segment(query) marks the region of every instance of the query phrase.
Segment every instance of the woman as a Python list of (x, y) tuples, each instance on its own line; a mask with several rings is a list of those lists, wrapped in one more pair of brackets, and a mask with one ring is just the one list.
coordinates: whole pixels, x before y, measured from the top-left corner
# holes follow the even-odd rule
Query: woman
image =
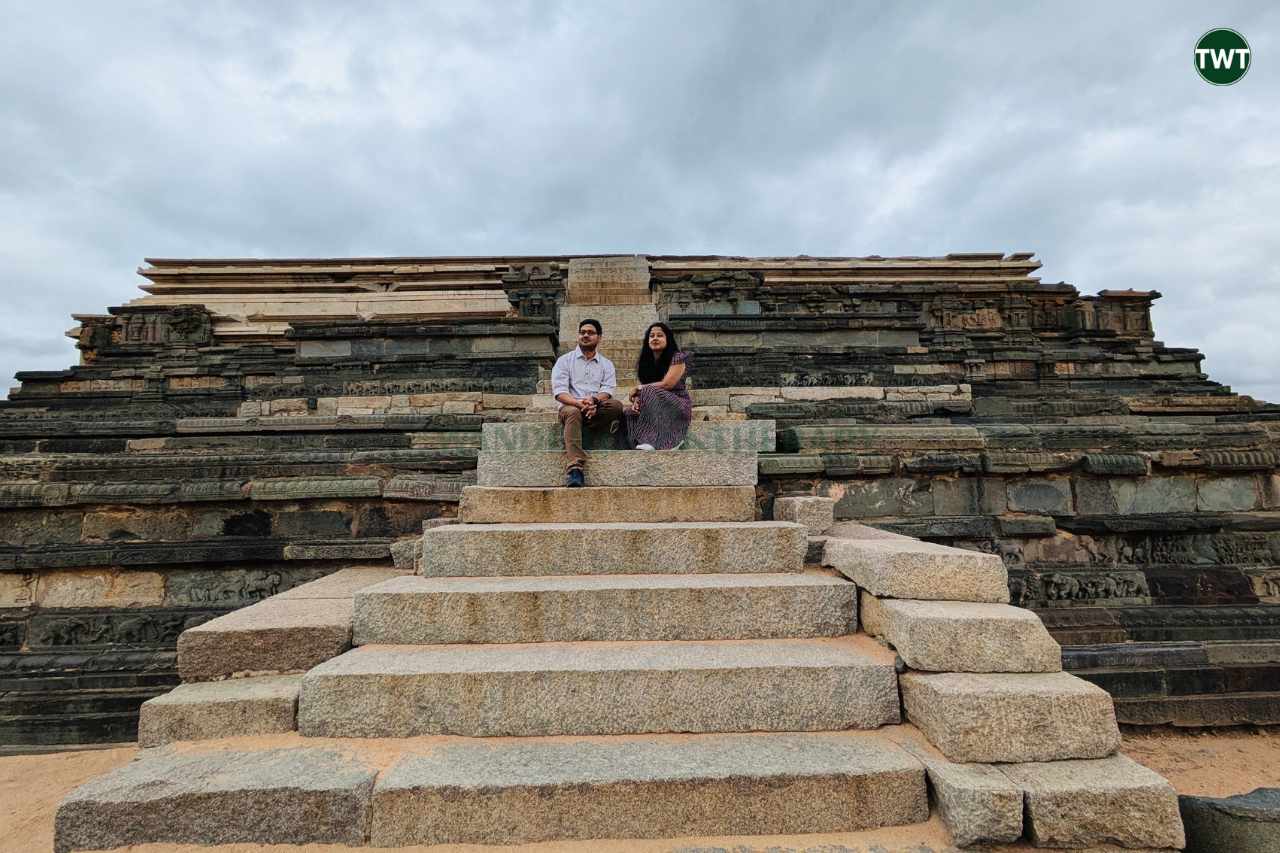
[(638, 450), (673, 449), (684, 441), (692, 416), (692, 402), (684, 383), (687, 367), (687, 354), (679, 350), (674, 334), (669, 326), (659, 322), (648, 326), (637, 365), (637, 374), (640, 384), (630, 395), (631, 405), (625, 415), (631, 444)]

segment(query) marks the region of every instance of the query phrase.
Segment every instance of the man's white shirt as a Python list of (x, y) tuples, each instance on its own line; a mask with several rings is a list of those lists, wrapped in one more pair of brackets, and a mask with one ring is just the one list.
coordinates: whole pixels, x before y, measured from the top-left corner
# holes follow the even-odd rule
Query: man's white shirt
[(604, 393), (613, 396), (616, 386), (616, 371), (612, 362), (597, 351), (593, 358), (587, 359), (578, 346), (574, 349), (558, 358), (553, 368), (551, 379), (553, 398), (563, 393), (568, 393), (576, 399), (583, 399), (594, 394)]

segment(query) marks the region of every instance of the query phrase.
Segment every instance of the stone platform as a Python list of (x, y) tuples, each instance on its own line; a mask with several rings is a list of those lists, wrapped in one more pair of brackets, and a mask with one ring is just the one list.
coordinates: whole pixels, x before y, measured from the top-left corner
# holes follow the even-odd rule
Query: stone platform
[[(550, 365), (572, 343), (561, 331), (586, 315), (602, 318), (626, 394), (640, 331), (655, 317), (669, 323), (689, 353), (695, 425), (662, 477), (624, 458), (597, 467), (595, 483), (616, 483), (616, 522), (746, 521), (743, 492), (685, 493), (652, 516), (655, 497), (623, 496), (630, 485), (679, 474), (690, 487), (753, 489), (751, 518), (802, 521), (784, 508), (801, 498), (830, 498), (833, 516), (1000, 560), (1011, 605), (1032, 610), (1064, 650), (1066, 667), (1114, 694), (1122, 722), (1212, 725), (1280, 720), (1271, 669), (1280, 659), (1224, 650), (1232, 644), (1280, 643), (1280, 408), (1233, 393), (1201, 372), (1202, 353), (1159, 342), (1149, 316), (1158, 293), (1108, 290), (1089, 296), (1070, 284), (1041, 282), (1031, 253), (962, 253), (938, 258), (769, 258), (666, 256), (263, 260), (153, 259), (143, 270), (149, 297), (75, 319), (81, 363), (66, 370), (22, 372), (0, 418), (0, 742), (81, 743), (134, 737), (138, 705), (179, 681), (175, 648), (181, 632), (349, 566), (378, 562), (411, 570), (422, 523), (457, 516), (479, 478), (481, 449), (493, 452), (494, 492), (474, 492), (477, 522), (591, 521), (559, 491)], [(537, 452), (523, 468), (495, 454)]]
[[(965, 552), (851, 524), (825, 528), (825, 567), (803, 565), (809, 530), (799, 523), (771, 521), (653, 522), (644, 515), (668, 512), (662, 505), (604, 499), (596, 523), (577, 522), (578, 506), (550, 499), (551, 518), (541, 523), (481, 523), (464, 506), (460, 522), (428, 526), (418, 545), (417, 574), (390, 576), (384, 569), (351, 569), (186, 631), (179, 643), (179, 664), (194, 679), (142, 708), (143, 752), (135, 762), (72, 792), (57, 811), (57, 851), (149, 843), (509, 844), (588, 839), (837, 832), (922, 822), (934, 804), (957, 842), (1008, 841), (1085, 846), (1112, 841), (1145, 848), (1179, 848), (1183, 841), (1176, 796), (1163, 779), (1120, 756), (1114, 712), (1106, 692), (1046, 663), (1056, 646), (1031, 612), (966, 600), (1004, 566)], [(951, 631), (988, 637), (980, 673), (954, 671), (976, 658), (963, 644), (925, 654)], [(905, 571), (929, 600), (891, 597), (873, 579)], [(858, 595), (871, 628), (925, 669), (902, 671), (891, 647), (858, 632)], [(685, 472), (655, 485), (671, 493), (706, 491)], [(315, 819), (272, 819), (281, 810)]]

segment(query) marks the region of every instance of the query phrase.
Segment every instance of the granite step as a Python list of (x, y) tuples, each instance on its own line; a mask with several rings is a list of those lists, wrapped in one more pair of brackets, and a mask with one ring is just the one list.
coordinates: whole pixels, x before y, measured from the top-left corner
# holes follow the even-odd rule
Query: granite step
[[(623, 451), (609, 450), (591, 452), (584, 469), (586, 486), (755, 486), (757, 479), (756, 452), (722, 452), (683, 450), (645, 451)], [(510, 452), (482, 451), (477, 462), (477, 484), (484, 486), (517, 487), (555, 487), (564, 485), (565, 474), (561, 451), (532, 451)]]
[[(773, 452), (776, 444), (776, 424), (770, 420), (752, 420), (748, 421), (695, 421), (690, 424), (688, 433), (681, 447), (685, 450), (699, 450), (719, 452)], [(483, 425), (482, 450), (497, 452), (546, 451), (560, 452), (563, 448), (562, 430), (558, 423), (487, 423)], [(584, 431), (584, 445), (588, 450), (597, 449), (607, 450), (612, 448), (611, 436)]]
[(1009, 601), (1007, 572), (1000, 556), (944, 546), (903, 537), (895, 538), (851, 539), (829, 534), (824, 545), (823, 564), (835, 569), (872, 595), (884, 598), (1005, 603)]
[(573, 740), (534, 738), (480, 742), (450, 737), (430, 743), (388, 740), (346, 742), (341, 749), (288, 735), (257, 739), (214, 741), (148, 750), (140, 758), (76, 789), (60, 804), (55, 821), (56, 852), (150, 844), (335, 844), (384, 847), (445, 844), (518, 844), (610, 838), (652, 839), (698, 836), (794, 835), (847, 832), (919, 823), (929, 817), (924, 768), (918, 760), (877, 732), (808, 733), (606, 737)]
[(892, 645), (909, 668), (937, 672), (1056, 672), (1062, 669), (1061, 650), (1033, 612), (1012, 605), (988, 603), (881, 599), (864, 592), (861, 597), (860, 612), (864, 631)]
[(474, 737), (756, 731), (818, 731), (874, 728), (899, 721), (897, 681), (891, 654), (864, 636), (829, 639), (750, 640), (699, 642), (547, 643), (512, 645), (362, 646), (312, 669), (304, 677), (298, 712), (299, 731), (310, 737), (364, 738), (451, 734)]
[(357, 566), (344, 569), (183, 631), (177, 642), (177, 667), (183, 681), (209, 681), (247, 674), (263, 675), (301, 672), (350, 648), (352, 597), (355, 591), (406, 573), (382, 566)]
[(1182, 849), (1185, 841), (1177, 794), (1169, 782), (1156, 773), (1121, 754), (1098, 760), (1072, 760), (1007, 765), (999, 768), (1024, 794), (1026, 833), (1036, 847), (1079, 848), (1107, 844), (1128, 848), (1157, 849)]
[(790, 522), (752, 522), (730, 523), (687, 522), (681, 523), (507, 524), (457, 524), (432, 528), (423, 534), (423, 552), (418, 574), (430, 577), (478, 576), (503, 576), (797, 572), (802, 570), (806, 544), (805, 527)]
[(1034, 762), (1102, 758), (1116, 751), (1121, 738), (1110, 696), (1100, 688), (1064, 672), (1015, 674), (929, 673), (905, 672), (899, 679), (906, 715), (949, 760), (957, 762)]
[(546, 488), (504, 488), (481, 486), (468, 486), (463, 489), (459, 515), (461, 520), (468, 523), (529, 522), (606, 522), (753, 521), (756, 512), (754, 487), (750, 486), (696, 486), (672, 488), (646, 487), (603, 487), (588, 489)]
[(1008, 844), (1028, 835), (1034, 847), (1097, 848), (1181, 849), (1183, 842), (1177, 795), (1170, 784), (1154, 772), (1120, 754), (1099, 759), (1007, 764), (953, 763), (928, 744), (913, 727), (904, 725), (887, 730), (887, 735), (925, 765), (934, 804), (957, 846)]
[(168, 693), (145, 702), (141, 707), (137, 740), (141, 747), (153, 747), (173, 742), (212, 739), (241, 735), (259, 735), (293, 731), (296, 727), (296, 706), (302, 675), (286, 675), (240, 678), (211, 682), (198, 682), (180, 685)]
[(394, 579), (355, 593), (354, 645), (382, 644), (537, 643), (543, 642), (756, 639), (842, 636), (856, 632), (856, 586), (843, 579), (815, 573), (777, 574), (610, 575), (513, 578), (436, 578), (410, 577)]
[(288, 748), (221, 748), (222, 741), (210, 741), (206, 749), (166, 747), (144, 751), (139, 758), (72, 791), (58, 806), (54, 828), (54, 850), (59, 853), (75, 850), (107, 849), (147, 843), (216, 845), (240, 842), (263, 844), (312, 844), (333, 843), (362, 846), (366, 840), (371, 794), (378, 771), (376, 765), (333, 748), (299, 747), (294, 739)]
[(764, 734), (760, 735), (702, 735), (678, 737), (623, 737), (566, 743), (535, 740), (493, 746), (475, 743), (452, 745), (426, 755), (406, 756), (382, 775), (374, 789), (370, 843), (377, 846), (461, 843), (507, 844), (607, 837), (641, 838), (831, 832), (915, 823), (928, 817), (928, 807), (921, 764), (888, 740), (866, 733)]

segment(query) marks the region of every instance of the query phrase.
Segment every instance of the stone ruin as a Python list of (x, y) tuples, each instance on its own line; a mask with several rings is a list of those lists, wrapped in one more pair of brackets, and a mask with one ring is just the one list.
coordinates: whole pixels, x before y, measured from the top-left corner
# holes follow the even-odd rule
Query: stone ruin
[(777, 421), (777, 451), (761, 455), (758, 497), (763, 518), (779, 494), (834, 497), (837, 518), (1003, 558), (1014, 603), (1035, 610), (1064, 648), (1065, 666), (1113, 693), (1122, 723), (1277, 723), (1280, 625), (1280, 408), (1232, 393), (1200, 372), (1201, 353), (1156, 342), (1149, 309), (1158, 292), (1104, 290), (1095, 297), (1033, 277), (1038, 261), (1022, 253), (914, 258), (554, 257), (147, 261), (145, 296), (103, 315), (76, 315), (81, 364), (64, 371), (26, 372), (0, 408), (0, 650), (4, 686), (0, 743), (73, 743), (132, 739), (138, 704), (176, 684), (175, 641), (182, 630), (354, 563), (390, 563), (392, 546), (419, 532), (423, 520), (455, 516), (462, 487), (473, 484), (482, 424), (549, 420), (548, 368), (583, 315), (599, 316), (624, 383), (648, 321), (666, 319), (697, 358), (693, 390), (699, 418)]
[[(825, 564), (862, 588), (861, 628), (897, 650), (907, 719), (952, 761), (1111, 760), (1106, 712), (1125, 724), (1215, 725), (1280, 722), (1280, 407), (1237, 395), (1200, 372), (1201, 353), (1156, 342), (1149, 315), (1156, 292), (1103, 290), (1094, 297), (1032, 276), (1040, 264), (1028, 253), (911, 258), (749, 258), (706, 256), (423, 258), (303, 260), (147, 260), (145, 296), (102, 315), (76, 315), (81, 364), (64, 371), (23, 373), (0, 412), (0, 661), (4, 662), (0, 743), (41, 744), (131, 740), (138, 732), (138, 705), (188, 681), (142, 717), (144, 743), (213, 737), (209, 719), (172, 711), (182, 692), (237, 675), (312, 671), (313, 702), (295, 677), (233, 701), (291, 717), (263, 730), (353, 735), (321, 686), (330, 667), (342, 696), (341, 662), (377, 643), (494, 643), (494, 637), (385, 637), (374, 630), (394, 609), (362, 614), (359, 589), (412, 569), (453, 582), (483, 555), (509, 563), (529, 542), (499, 543), (502, 520), (585, 522), (552, 485), (557, 470), (549, 369), (585, 315), (603, 320), (606, 350), (627, 382), (647, 323), (663, 318), (693, 355), (694, 428), (679, 460), (642, 467), (604, 452), (588, 484), (617, 489), (618, 523), (810, 526), (806, 561), (783, 554), (777, 529), (755, 544), (715, 545), (739, 557), (759, 551), (771, 564), (688, 571), (776, 573)], [(1062, 747), (1051, 755), (1000, 755), (947, 738), (946, 730), (980, 731), (995, 718), (993, 668), (1024, 684), (1008, 695)], [(978, 623), (1005, 626), (1002, 664), (931, 660), (915, 646)], [(737, 590), (758, 614), (777, 611), (774, 638), (832, 636), (822, 601)], [(803, 720), (675, 720), (649, 708), (637, 729), (580, 721), (562, 732), (801, 730)], [(1056, 727), (1039, 686), (1059, 665), (1074, 674), (1076, 724)], [(1044, 628), (1062, 649), (1054, 664), (1010, 658), (1012, 636)], [(936, 598), (1019, 605), (1030, 620), (929, 610)], [(894, 723), (885, 707), (849, 721), (818, 701), (806, 711), (831, 729)], [(548, 733), (547, 724), (452, 722), (442, 731)], [(1029, 806), (1040, 782), (1015, 768), (996, 780)], [(949, 772), (928, 746), (913, 746), (936, 790), (946, 789)], [(660, 508), (627, 493), (654, 486), (694, 490)], [(894, 574), (915, 566), (945, 590), (894, 587)], [(738, 488), (732, 510), (695, 490)], [(539, 489), (537, 510), (497, 492)], [(667, 557), (693, 545), (681, 540), (652, 546)], [(456, 538), (473, 524), (490, 527), (472, 544)], [(1111, 693), (1105, 714), (1085, 681)], [(367, 686), (380, 677), (377, 665), (350, 682)], [(871, 647), (860, 668), (885, 672)], [(391, 721), (370, 736), (403, 736)]]

